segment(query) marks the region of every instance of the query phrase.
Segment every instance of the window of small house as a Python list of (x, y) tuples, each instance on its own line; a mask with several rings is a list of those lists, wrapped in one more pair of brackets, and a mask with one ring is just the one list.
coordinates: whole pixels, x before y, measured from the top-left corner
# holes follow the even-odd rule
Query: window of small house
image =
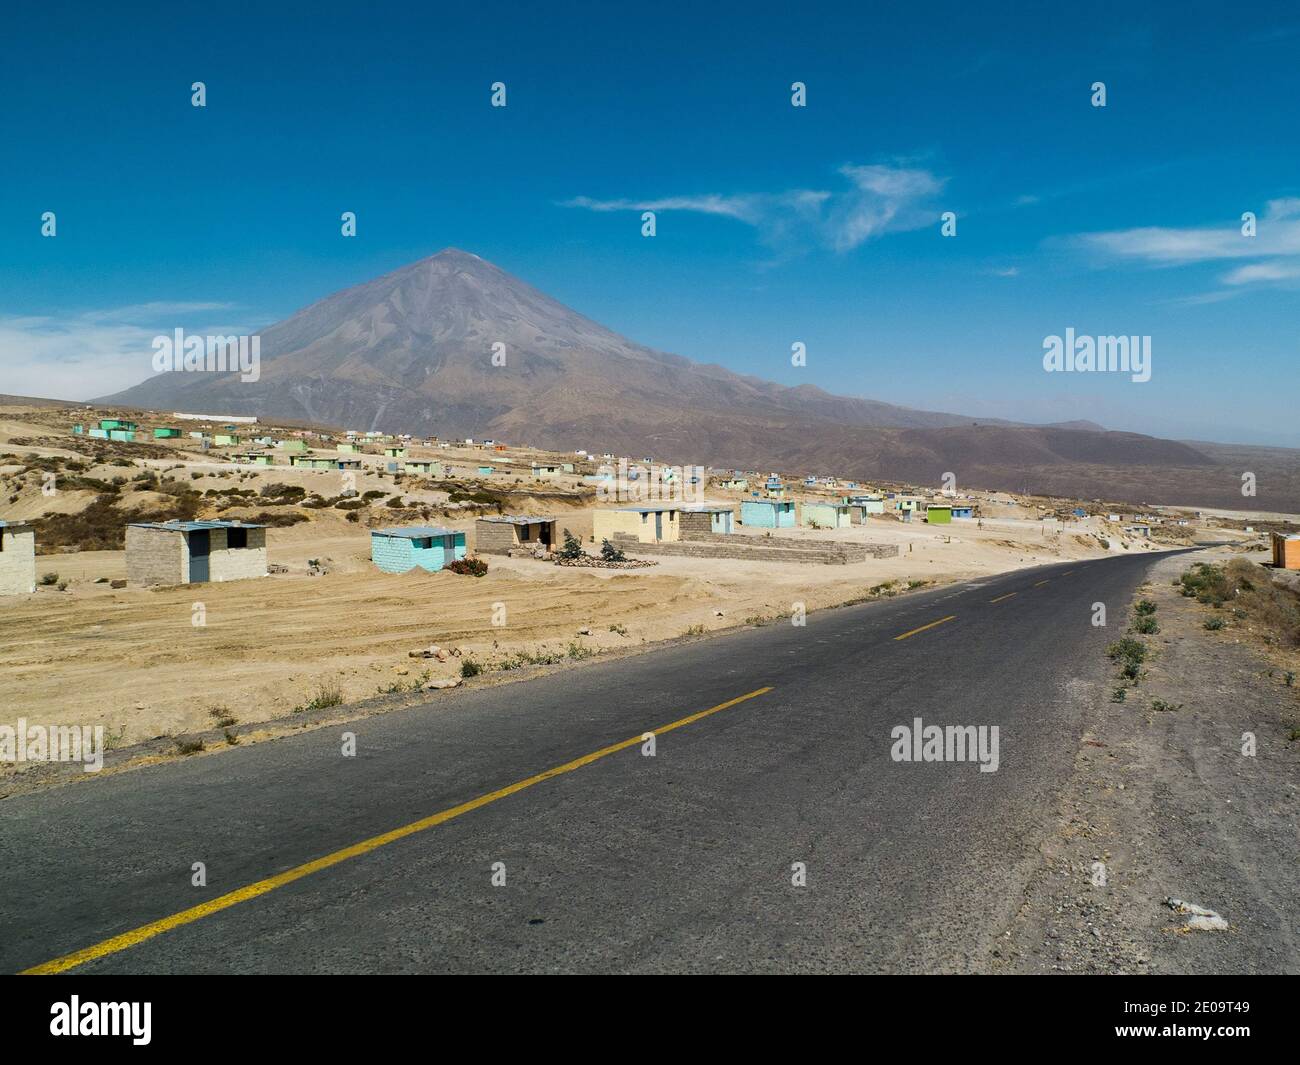
[(230, 549), (242, 549), (247, 548), (247, 536), (248, 530), (241, 528), (231, 528), (227, 530), (227, 547)]

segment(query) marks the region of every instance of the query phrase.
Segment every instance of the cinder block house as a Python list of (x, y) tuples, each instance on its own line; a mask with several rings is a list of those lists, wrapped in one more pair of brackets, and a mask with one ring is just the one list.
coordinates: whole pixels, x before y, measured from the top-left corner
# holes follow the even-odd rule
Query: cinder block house
[(740, 517), (742, 525), (763, 528), (790, 528), (796, 525), (795, 505), (793, 501), (762, 499), (764, 500), (747, 500), (742, 503)]
[(185, 584), (226, 581), (267, 576), (267, 558), (265, 526), (232, 521), (212, 520), (208, 521), (171, 521), (160, 523), (132, 523), (126, 527), (126, 557), (128, 582), (144, 586)]
[(1271, 537), (1273, 558), (1273, 565), (1278, 568), (1300, 570), (1300, 534), (1294, 533), (1283, 533), (1273, 532)]
[(731, 535), (734, 531), (734, 512), (733, 507), (700, 505), (687, 507), (682, 510), (680, 532), (681, 538), (688, 539), (695, 535), (702, 534)]
[(545, 517), (503, 516), (477, 518), (475, 525), (475, 548), (477, 553), (503, 555), (514, 549), (528, 549), (538, 546), (550, 551), (557, 543), (557, 519)]
[(807, 527), (816, 526), (822, 528), (847, 528), (852, 524), (851, 509), (849, 504), (825, 502), (805, 502), (802, 507), (802, 524)]
[(27, 522), (0, 520), (0, 595), (30, 594), (36, 590), (35, 553), (35, 531)]
[(438, 572), (448, 563), (466, 556), (466, 534), (442, 527), (408, 526), (371, 531), (371, 560), (382, 571), (393, 573), (404, 573), (416, 568)]
[(677, 504), (652, 504), (640, 506), (612, 509), (597, 510), (593, 512), (593, 537), (598, 542), (619, 534), (631, 536), (644, 544), (662, 541), (676, 541), (680, 539), (681, 507)]

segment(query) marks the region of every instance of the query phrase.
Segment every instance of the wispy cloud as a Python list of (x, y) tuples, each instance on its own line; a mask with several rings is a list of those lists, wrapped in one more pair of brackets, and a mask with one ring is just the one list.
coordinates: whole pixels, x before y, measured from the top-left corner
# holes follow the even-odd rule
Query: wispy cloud
[(0, 315), (0, 380), (6, 393), (50, 398), (87, 399), (121, 390), (152, 376), (153, 337), (178, 327), (206, 335), (251, 333), (247, 326), (199, 324), (195, 316), (228, 310), (234, 305), (208, 302), (156, 302), (117, 308), (89, 310), (68, 317)]
[[(1245, 236), (1240, 222), (1225, 226), (1181, 228), (1145, 227), (1087, 234), (1076, 238), (1081, 245), (1108, 258), (1140, 262), (1156, 267), (1175, 267), (1193, 264), (1253, 260), (1219, 275), (1220, 284), (1239, 288), (1253, 285), (1286, 284), (1300, 279), (1300, 198), (1290, 197), (1269, 201), (1257, 222), (1256, 236)], [(1215, 302), (1228, 294), (1209, 294), (1192, 298), (1190, 302)]]
[(563, 202), (562, 206), (601, 212), (630, 211), (684, 211), (728, 218), (753, 227), (765, 244), (775, 247), (816, 244), (840, 252), (849, 251), (888, 232), (913, 230), (938, 221), (937, 211), (925, 204), (942, 190), (947, 181), (924, 169), (875, 164), (841, 166), (837, 172), (844, 181), (838, 190), (796, 189), (773, 193), (682, 195), (644, 199), (596, 199), (582, 195)]

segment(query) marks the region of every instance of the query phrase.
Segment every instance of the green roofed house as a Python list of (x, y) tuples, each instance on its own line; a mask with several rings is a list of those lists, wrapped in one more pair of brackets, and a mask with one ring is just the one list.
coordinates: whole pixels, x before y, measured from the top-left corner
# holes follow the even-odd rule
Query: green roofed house
[(408, 526), (371, 531), (371, 560), (383, 572), (404, 573), (416, 568), (439, 572), (446, 564), (466, 556), (466, 533), (440, 527)]
[(131, 583), (148, 586), (227, 581), (267, 576), (266, 526), (230, 521), (171, 521), (160, 523), (130, 523), (126, 529), (126, 552), (127, 578)]
[(181, 435), (181, 430), (173, 427), (158, 427), (153, 430), (154, 439), (179, 438)]

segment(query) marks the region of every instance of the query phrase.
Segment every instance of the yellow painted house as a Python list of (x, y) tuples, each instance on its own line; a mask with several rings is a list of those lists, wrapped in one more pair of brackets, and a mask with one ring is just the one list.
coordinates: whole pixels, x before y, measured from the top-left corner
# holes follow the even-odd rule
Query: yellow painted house
[(598, 543), (617, 534), (629, 535), (644, 543), (679, 540), (680, 536), (681, 518), (681, 506), (677, 504), (654, 504), (641, 506), (593, 511), (593, 528), (594, 538)]

